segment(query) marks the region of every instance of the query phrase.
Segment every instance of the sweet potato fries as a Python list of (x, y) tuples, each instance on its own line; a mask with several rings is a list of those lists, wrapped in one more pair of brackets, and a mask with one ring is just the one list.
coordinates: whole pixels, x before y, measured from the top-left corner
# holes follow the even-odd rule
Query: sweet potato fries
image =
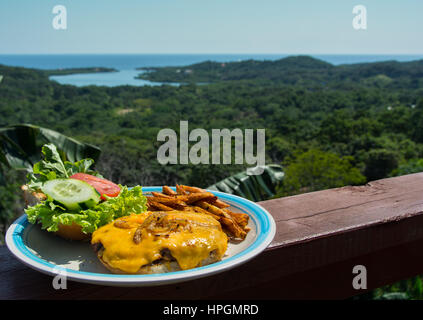
[(162, 192), (151, 192), (152, 196), (147, 196), (148, 211), (170, 211), (174, 210), (191, 211), (207, 214), (212, 216), (220, 222), (223, 230), (231, 239), (238, 240), (244, 240), (250, 228), (248, 226), (249, 216), (244, 213), (237, 213), (229, 210), (230, 205), (222, 201), (215, 195), (200, 188), (182, 185), (176, 185), (176, 192), (171, 188), (165, 185), (162, 189)]

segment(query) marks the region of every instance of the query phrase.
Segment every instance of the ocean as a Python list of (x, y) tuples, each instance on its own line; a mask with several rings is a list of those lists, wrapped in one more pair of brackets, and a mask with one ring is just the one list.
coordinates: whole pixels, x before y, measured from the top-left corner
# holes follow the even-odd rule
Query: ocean
[[(101, 86), (108, 86), (131, 85), (135, 86), (154, 85), (161, 85), (161, 83), (151, 82), (134, 78), (141, 72), (135, 68), (143, 67), (183, 66), (208, 60), (222, 62), (240, 61), (249, 59), (262, 60), (275, 60), (290, 56), (287, 54), (50, 54), (17, 54), (13, 55), (7, 54), (0, 54), (0, 64), (11, 66), (16, 66), (39, 69), (53, 69), (68, 68), (99, 67), (116, 68), (119, 72), (105, 73), (75, 74), (62, 76), (52, 76), (49, 78), (62, 84), (68, 84), (78, 86), (96, 85)], [(310, 55), (316, 58), (326, 61), (335, 65), (395, 60), (400, 61), (409, 61), (423, 59), (423, 55), (370, 55), (324, 54), (320, 55)]]

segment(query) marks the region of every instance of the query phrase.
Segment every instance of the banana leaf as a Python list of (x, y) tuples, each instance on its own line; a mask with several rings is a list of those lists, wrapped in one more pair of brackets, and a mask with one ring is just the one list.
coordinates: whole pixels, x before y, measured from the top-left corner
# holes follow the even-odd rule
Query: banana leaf
[(274, 164), (261, 167), (265, 171), (260, 175), (255, 175), (251, 174), (253, 170), (257, 170), (258, 168), (247, 169), (247, 170), (224, 179), (208, 187), (207, 189), (220, 191), (240, 196), (253, 201), (262, 201), (270, 198), (274, 196), (276, 191), (276, 186), (283, 180), (284, 174), (282, 166)]
[(409, 295), (405, 292), (387, 292), (389, 293), (385, 293), (381, 296), (375, 299), (376, 300), (408, 300), (410, 299)]
[(86, 158), (91, 158), (97, 160), (101, 152), (99, 148), (93, 145), (80, 142), (53, 130), (29, 124), (20, 124), (11, 126), (0, 128), (0, 162), (9, 168), (20, 170), (32, 171), (33, 164), (37, 162), (41, 159), (41, 145), (47, 142), (52, 143), (58, 148), (64, 160), (68, 160), (74, 162)]

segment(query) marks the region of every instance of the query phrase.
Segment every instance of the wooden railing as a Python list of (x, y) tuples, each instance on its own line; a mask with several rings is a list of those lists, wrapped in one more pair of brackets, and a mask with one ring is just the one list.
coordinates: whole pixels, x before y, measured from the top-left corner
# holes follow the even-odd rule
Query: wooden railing
[(357, 265), (363, 265), (367, 271), (367, 291), (423, 272), (423, 173), (419, 173), (371, 182), (364, 186), (333, 189), (260, 202), (273, 216), (277, 225), (277, 232), (273, 242), (263, 253), (245, 264), (226, 272), (202, 279), (171, 285), (152, 287), (148, 289), (108, 287), (69, 282), (67, 290), (53, 290), (52, 278), (29, 269), (13, 257), (5, 246), (0, 248), (0, 299), (63, 298), (72, 299), (211, 299), (340, 299), (364, 293), (366, 289), (355, 289), (352, 284), (355, 276), (352, 269)]

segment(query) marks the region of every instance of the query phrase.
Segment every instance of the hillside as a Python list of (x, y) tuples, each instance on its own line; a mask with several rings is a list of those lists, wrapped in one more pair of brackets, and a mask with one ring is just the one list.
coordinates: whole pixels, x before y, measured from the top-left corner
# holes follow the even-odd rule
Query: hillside
[(253, 80), (270, 81), (293, 85), (326, 85), (331, 84), (338, 85), (340, 81), (344, 83), (353, 82), (359, 82), (364, 85), (371, 85), (386, 87), (402, 87), (406, 86), (416, 88), (422, 84), (423, 72), (423, 61), (401, 62), (392, 61), (344, 65), (335, 66), (324, 61), (307, 56), (293, 56), (274, 61), (267, 60), (263, 61), (251, 60), (224, 63), (209, 61), (182, 67), (138, 68), (146, 73), (139, 74), (139, 79), (162, 82), (209, 83), (222, 81)]

